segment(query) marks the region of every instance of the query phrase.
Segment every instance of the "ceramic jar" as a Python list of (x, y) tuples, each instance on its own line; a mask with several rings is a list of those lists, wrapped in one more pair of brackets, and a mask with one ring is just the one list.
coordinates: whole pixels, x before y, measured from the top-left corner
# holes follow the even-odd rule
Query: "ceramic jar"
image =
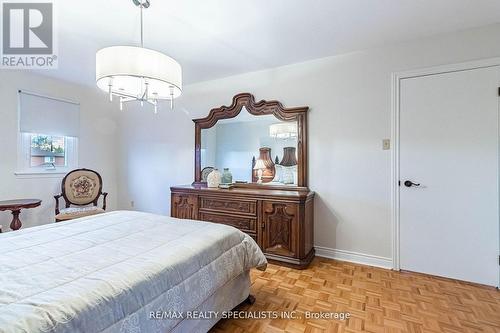
[(220, 185), (222, 176), (218, 169), (215, 169), (208, 175), (207, 180), (207, 187), (212, 188), (216, 188)]
[(231, 184), (232, 182), (232, 174), (229, 169), (230, 168), (224, 168), (224, 171), (223, 171), (221, 183), (224, 184)]

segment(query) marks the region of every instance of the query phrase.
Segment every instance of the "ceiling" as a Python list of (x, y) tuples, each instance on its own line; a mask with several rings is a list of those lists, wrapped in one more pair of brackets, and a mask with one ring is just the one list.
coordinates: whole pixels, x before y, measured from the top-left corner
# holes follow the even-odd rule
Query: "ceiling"
[[(430, 35), (476, 27), (500, 22), (500, 1), (496, 0), (249, 0), (151, 0), (151, 7), (145, 11), (145, 46), (165, 53), (176, 59), (183, 67), (184, 84), (207, 80), (379, 46), (419, 38)], [(139, 11), (130, 0), (98, 0), (75, 1), (56, 1), (56, 9), (59, 56), (59, 70), (43, 71), (47, 75), (86, 84), (95, 84), (95, 52), (102, 47), (121, 44), (136, 46), (140, 39)]]

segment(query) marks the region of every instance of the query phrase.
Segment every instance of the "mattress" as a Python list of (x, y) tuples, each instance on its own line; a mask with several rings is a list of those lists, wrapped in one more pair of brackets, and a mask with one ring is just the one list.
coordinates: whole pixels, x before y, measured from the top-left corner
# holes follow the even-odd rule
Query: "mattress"
[(185, 220), (139, 212), (117, 211), (89, 217), (0, 234), (0, 332), (165, 332), (175, 330), (184, 319), (180, 318), (151, 319), (150, 313), (158, 311), (181, 313), (197, 309), (220, 290), (253, 267), (265, 269), (266, 259), (253, 239), (233, 227), (205, 222)]

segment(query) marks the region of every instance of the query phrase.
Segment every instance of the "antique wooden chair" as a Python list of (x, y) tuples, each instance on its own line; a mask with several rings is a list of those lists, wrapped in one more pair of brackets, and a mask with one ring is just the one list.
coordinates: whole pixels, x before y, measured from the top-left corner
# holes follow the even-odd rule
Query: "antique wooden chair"
[[(71, 171), (63, 178), (61, 188), (62, 193), (53, 197), (56, 201), (55, 216), (56, 222), (63, 221), (103, 213), (106, 209), (106, 198), (108, 193), (102, 191), (102, 177), (95, 171), (83, 168)], [(65, 208), (59, 209), (59, 200), (62, 196), (65, 201)], [(99, 198), (103, 195), (103, 208), (97, 207)]]

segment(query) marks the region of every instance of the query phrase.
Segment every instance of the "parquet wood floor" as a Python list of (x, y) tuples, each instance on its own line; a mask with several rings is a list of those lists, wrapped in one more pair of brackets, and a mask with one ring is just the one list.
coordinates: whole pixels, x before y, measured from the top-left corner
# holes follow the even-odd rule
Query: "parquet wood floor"
[[(278, 333), (283, 332), (299, 333), (334, 332), (373, 332), (448, 333), (473, 332), (500, 333), (500, 291), (494, 288), (448, 279), (414, 273), (393, 271), (317, 257), (308, 269), (302, 271), (270, 264), (265, 272), (252, 270), (252, 293), (256, 298), (254, 305), (242, 305), (237, 310), (254, 311), (294, 311), (303, 318), (291, 319), (230, 319), (222, 320), (210, 331), (216, 333), (229, 332), (233, 333), (258, 332)], [(323, 319), (304, 319), (305, 311), (318, 312), (349, 312), (352, 316), (347, 320)]]

